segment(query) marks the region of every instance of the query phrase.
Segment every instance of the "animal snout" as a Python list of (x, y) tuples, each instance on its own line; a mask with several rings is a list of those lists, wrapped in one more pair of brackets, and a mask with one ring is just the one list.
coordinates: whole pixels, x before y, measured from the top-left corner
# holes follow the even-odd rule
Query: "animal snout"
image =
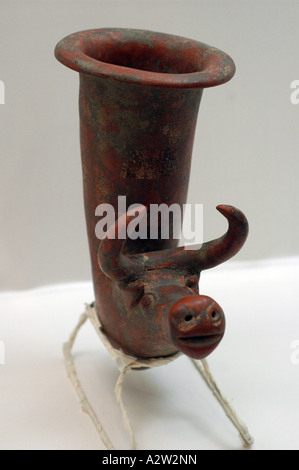
[(214, 350), (221, 340), (224, 334), (225, 328), (225, 317), (222, 309), (217, 302), (207, 296), (200, 295), (186, 297), (181, 299), (174, 304), (170, 310), (168, 319), (172, 339), (179, 350), (192, 357), (198, 359), (202, 359), (208, 355)]

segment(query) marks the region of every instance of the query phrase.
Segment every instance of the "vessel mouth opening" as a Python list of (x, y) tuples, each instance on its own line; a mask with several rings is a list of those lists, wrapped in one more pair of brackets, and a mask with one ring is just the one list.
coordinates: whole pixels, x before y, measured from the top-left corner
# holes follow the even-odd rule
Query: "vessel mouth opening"
[(203, 69), (203, 60), (199, 57), (199, 53), (195, 54), (193, 52), (193, 57), (181, 48), (177, 46), (176, 47), (168, 48), (160, 44), (154, 46), (138, 42), (129, 41), (131, 42), (123, 42), (119, 44), (108, 44), (106, 48), (89, 45), (84, 51), (87, 56), (100, 62), (112, 65), (148, 72), (168, 74), (185, 74), (199, 72)]
[(220, 50), (197, 41), (173, 35), (133, 29), (111, 28), (81, 31), (67, 36), (58, 43), (55, 49), (56, 58), (66, 66), (80, 73), (103, 78), (142, 85), (175, 88), (204, 88), (216, 86), (229, 81), (235, 73), (235, 64), (229, 56)]

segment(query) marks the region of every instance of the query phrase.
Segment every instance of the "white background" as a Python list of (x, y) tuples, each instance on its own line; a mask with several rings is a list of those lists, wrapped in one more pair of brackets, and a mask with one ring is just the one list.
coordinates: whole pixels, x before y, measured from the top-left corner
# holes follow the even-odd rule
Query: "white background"
[(226, 221), (215, 209), (217, 204), (232, 204), (244, 211), (250, 223), (250, 237), (236, 260), (251, 260), (298, 255), (298, 190), (299, 106), (291, 103), (291, 82), (299, 78), (298, 44), (299, 40), (299, 0), (183, 0), (75, 0), (2, 0), (0, 6), (0, 78), (6, 85), (6, 105), (0, 105), (1, 138), (0, 143), (0, 221), (0, 286), (2, 290), (40, 286), (48, 283), (90, 279), (90, 267), (83, 207), (78, 119), (78, 74), (62, 66), (53, 56), (54, 46), (63, 37), (78, 30), (101, 27), (131, 27), (182, 35), (223, 49), (234, 59), (237, 69), (235, 77), (228, 84), (204, 91), (198, 118), (188, 202), (204, 204), (204, 240), (221, 235), (226, 230)]

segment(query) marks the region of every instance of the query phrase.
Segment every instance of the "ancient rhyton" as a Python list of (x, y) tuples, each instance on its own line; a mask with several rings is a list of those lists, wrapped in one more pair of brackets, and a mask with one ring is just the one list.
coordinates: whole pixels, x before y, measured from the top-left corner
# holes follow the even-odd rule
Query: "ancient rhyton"
[[(63, 39), (56, 47), (56, 59), (80, 74), (80, 130), (85, 209), (95, 294), (95, 307), (104, 331), (114, 348), (120, 348), (127, 354), (142, 358), (169, 356), (180, 351), (196, 359), (203, 359), (218, 345), (224, 333), (225, 323), (223, 310), (212, 298), (199, 294), (198, 283), (201, 271), (218, 265), (237, 253), (247, 238), (248, 224), (243, 213), (229, 205), (220, 205), (217, 209), (228, 221), (228, 232), (220, 238), (203, 244), (200, 250), (177, 248), (177, 240), (161, 238), (151, 239), (110, 238), (98, 239), (94, 230), (98, 220), (97, 207), (103, 204), (110, 205), (117, 211), (118, 196), (125, 196), (128, 207), (136, 202), (150, 226), (150, 220), (145, 209), (152, 204), (177, 204), (182, 208), (186, 201), (196, 120), (203, 89), (225, 83), (233, 76), (235, 69), (233, 61), (222, 51), (193, 40), (149, 31), (110, 28), (77, 32)], [(126, 229), (134, 213), (129, 212), (119, 215), (110, 230)], [(204, 167), (199, 179), (206, 177)]]

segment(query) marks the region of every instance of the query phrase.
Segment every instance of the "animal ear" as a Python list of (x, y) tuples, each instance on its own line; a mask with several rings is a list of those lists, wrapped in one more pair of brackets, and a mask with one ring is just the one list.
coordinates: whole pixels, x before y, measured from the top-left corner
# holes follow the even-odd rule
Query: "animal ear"
[(186, 288), (187, 287), (191, 289), (197, 293), (199, 293), (199, 291), (198, 287), (199, 281), (198, 277), (194, 276), (188, 276), (185, 281)]

